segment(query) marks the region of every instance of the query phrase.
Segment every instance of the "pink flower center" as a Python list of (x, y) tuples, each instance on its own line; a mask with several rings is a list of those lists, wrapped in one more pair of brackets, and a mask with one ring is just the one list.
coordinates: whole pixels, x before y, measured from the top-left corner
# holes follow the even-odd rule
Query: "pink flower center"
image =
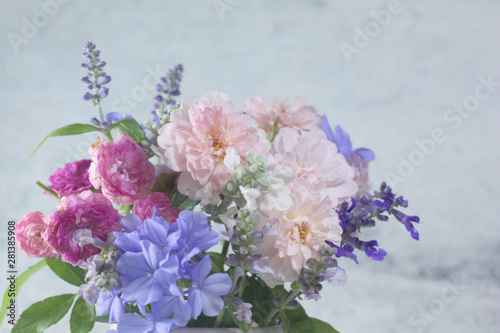
[(311, 229), (312, 225), (310, 220), (306, 217), (298, 217), (294, 223), (294, 231), (291, 235), (290, 238), (293, 242), (294, 241), (298, 242), (302, 244), (305, 244), (308, 238), (308, 236), (312, 234), (312, 230)]
[(215, 159), (223, 160), (226, 154), (227, 142), (221, 135), (215, 134), (211, 134), (207, 140), (208, 146), (211, 146), (211, 156)]

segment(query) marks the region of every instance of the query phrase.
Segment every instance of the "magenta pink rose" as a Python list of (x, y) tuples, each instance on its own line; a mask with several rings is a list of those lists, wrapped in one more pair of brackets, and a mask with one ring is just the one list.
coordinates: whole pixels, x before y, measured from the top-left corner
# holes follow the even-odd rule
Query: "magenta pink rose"
[(138, 200), (148, 195), (155, 183), (155, 168), (153, 164), (149, 162), (147, 157), (142, 148), (129, 136), (120, 132), (113, 142), (99, 140), (88, 150), (92, 157), (92, 162), (89, 171), (89, 175), (90, 181), (96, 189), (100, 188), (105, 196), (115, 203), (126, 205), (132, 205)]
[(23, 216), (23, 218), (16, 224), (15, 233), (18, 247), (26, 252), (29, 257), (37, 257), (39, 258), (47, 256), (52, 258), (58, 255), (54, 250), (47, 242), (45, 237), (45, 233), (48, 227), (48, 226), (44, 221), (42, 212), (30, 212)]
[(81, 260), (85, 261), (91, 256), (100, 252), (100, 249), (90, 243), (81, 248), (73, 238), (74, 232), (81, 229), (86, 229), (91, 231), (93, 238), (106, 242), (108, 234), (113, 231), (120, 231), (121, 229), (118, 225), (121, 218), (117, 210), (113, 208), (112, 203), (102, 194), (89, 191), (84, 192), (63, 198), (57, 205), (58, 210), (50, 215), (46, 219), (49, 227), (46, 231), (45, 236), (49, 245), (53, 247), (57, 253), (61, 254), (61, 259), (66, 262), (76, 265)]
[(171, 224), (176, 221), (180, 212), (179, 208), (171, 207), (171, 202), (169, 198), (165, 193), (159, 192), (153, 192), (148, 197), (140, 199), (134, 205), (132, 212), (140, 217), (143, 221), (146, 219), (152, 217), (153, 209), (156, 208), (160, 217), (162, 217)]
[(62, 168), (58, 168), (57, 171), (48, 179), (53, 185), (47, 186), (61, 197), (79, 193), (83, 191), (93, 189), (93, 187), (89, 179), (89, 175), (88, 170), (92, 160), (81, 160), (72, 163), (68, 163)]

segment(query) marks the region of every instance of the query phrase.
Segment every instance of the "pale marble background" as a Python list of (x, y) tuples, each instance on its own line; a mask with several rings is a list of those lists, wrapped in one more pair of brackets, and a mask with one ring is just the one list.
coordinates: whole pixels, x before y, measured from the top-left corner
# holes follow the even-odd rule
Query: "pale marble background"
[[(84, 157), (93, 136), (50, 139), (27, 165), (25, 159), (42, 137), (56, 128), (74, 122), (85, 122), (97, 114), (90, 104), (81, 100), (85, 88), (79, 81), (84, 73), (79, 67), (84, 42), (95, 41), (111, 76), (110, 95), (103, 103), (105, 111), (128, 111), (141, 121), (147, 118), (155, 92), (147, 88), (151, 79), (179, 62), (186, 66), (181, 96), (197, 98), (204, 89), (212, 88), (227, 92), (239, 106), (256, 94), (270, 99), (303, 97), (350, 133), (355, 146), (371, 147), (377, 156), (371, 167), (371, 177), (376, 185), (392, 174), (401, 177), (392, 180), (395, 189), (410, 201), (409, 213), (419, 214), (423, 223), (419, 228), (421, 241), (413, 241), (402, 225), (394, 221), (381, 224), (364, 238), (376, 237), (390, 254), (382, 264), (362, 257), (359, 265), (341, 261), (348, 274), (348, 284), (338, 289), (326, 284), (322, 300), (303, 302), (308, 313), (330, 323), (342, 332), (497, 332), (500, 322), (499, 213), (499, 128), (500, 83), (485, 87), (480, 78), (500, 82), (499, 62), (500, 2), (491, 0), (473, 1), (325, 1), (213, 0), (200, 1), (124, 1), (88, 2), (44, 0), (25, 2), (0, 0), (0, 86), (2, 163), (1, 168), (1, 252), (6, 252), (7, 219), (19, 220), (27, 211), (54, 212), (56, 202), (36, 188), (35, 180), (46, 181), (58, 165)], [(22, 288), (18, 300), (18, 316), (29, 304), (57, 294), (76, 290), (58, 279), (46, 268)], [(393, 10), (381, 29), (372, 31), (370, 39), (362, 41), (358, 29), (376, 29), (373, 11)], [(19, 272), (37, 261), (18, 252)], [(340, 47), (355, 46), (356, 33), (359, 48), (347, 58)], [(69, 332), (68, 320), (46, 332)], [(451, 108), (466, 103), (475, 111), (458, 113)], [(434, 131), (442, 132), (436, 143), (428, 144)], [(0, 275), (0, 291), (6, 287), (6, 278)], [(1, 271), (6, 272), (6, 257), (0, 259)], [(95, 327), (95, 332), (105, 332), (105, 326)], [(3, 322), (2, 331), (11, 329)], [(428, 142), (422, 149), (417, 142)]]

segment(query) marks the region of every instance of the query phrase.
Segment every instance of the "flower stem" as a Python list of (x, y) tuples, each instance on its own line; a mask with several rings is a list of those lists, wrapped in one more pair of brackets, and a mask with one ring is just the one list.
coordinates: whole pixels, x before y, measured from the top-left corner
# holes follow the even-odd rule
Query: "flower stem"
[(101, 123), (104, 122), (104, 119), (101, 106), (99, 102), (98, 104), (97, 102), (96, 107), (99, 113)]
[(219, 328), (222, 322), (222, 320), (224, 316), (225, 308), (223, 308), (221, 312), (217, 317), (214, 325), (214, 328)]
[[(103, 128), (103, 129), (102, 133), (105, 135), (109, 142), (112, 142), (113, 140), (113, 139), (110, 133), (110, 129), (108, 128)], [(95, 104), (95, 105), (99, 113), (99, 115), (101, 123), (104, 123), (104, 118), (102, 110), (101, 105), (100, 103)]]
[(242, 298), (244, 291), (245, 288), (247, 283), (246, 279), (247, 277), (246, 270), (243, 275), (242, 279), (240, 283), (240, 289), (238, 295), (239, 298)]
[(60, 197), (54, 191), (50, 189), (42, 183), (40, 181), (36, 181), (36, 184), (49, 194), (54, 197), (58, 199), (60, 199)]
[(264, 326), (268, 326), (271, 322), (274, 316), (283, 308), (289, 303), (295, 299), (301, 292), (301, 288), (297, 289), (293, 292), (283, 301), (282, 305), (273, 309), (264, 320)]

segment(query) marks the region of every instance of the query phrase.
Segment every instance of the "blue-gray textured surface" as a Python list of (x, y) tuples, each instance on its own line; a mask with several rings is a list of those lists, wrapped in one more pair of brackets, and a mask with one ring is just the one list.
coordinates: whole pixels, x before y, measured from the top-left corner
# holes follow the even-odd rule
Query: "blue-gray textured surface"
[[(376, 237), (389, 253), (384, 263), (363, 258), (359, 265), (340, 261), (349, 276), (345, 287), (324, 286), (323, 300), (302, 302), (308, 313), (334, 325), (340, 332), (497, 332), (500, 321), (500, 242), (499, 166), (500, 46), (500, 2), (491, 0), (473, 1), (323, 1), (213, 0), (201, 1), (124, 1), (88, 2), (44, 0), (27, 2), (0, 0), (0, 86), (2, 163), (1, 168), (1, 253), (5, 253), (7, 219), (19, 220), (26, 212), (37, 210), (49, 213), (55, 210), (55, 201), (43, 194), (34, 184), (37, 179), (46, 182), (57, 166), (84, 157), (93, 136), (50, 139), (27, 165), (25, 159), (42, 137), (57, 127), (74, 122), (87, 122), (96, 111), (80, 98), (85, 88), (79, 81), (82, 76), (80, 52), (88, 39), (96, 43), (111, 77), (110, 94), (103, 104), (105, 111), (127, 111), (139, 119), (146, 119), (155, 93), (149, 88), (153, 77), (180, 62), (186, 67), (181, 96), (197, 98), (203, 90), (211, 88), (226, 91), (241, 107), (247, 98), (257, 95), (267, 98), (304, 98), (351, 134), (355, 146), (367, 146), (378, 155), (371, 167), (372, 182), (379, 183), (392, 173), (394, 188), (410, 201), (409, 212), (419, 213), (423, 224), (418, 227), (422, 239), (416, 243), (398, 222), (382, 224), (365, 237)], [(64, 292), (75, 292), (74, 288), (56, 279), (46, 268), (24, 286), (19, 295), (17, 314), (35, 301)], [(37, 261), (18, 252), (19, 272)], [(47, 332), (69, 332), (68, 320), (47, 330)], [(6, 258), (0, 259), (2, 273), (6, 271)], [(2, 292), (6, 285), (6, 277), (0, 276)], [(104, 332), (106, 327), (97, 325), (93, 332)], [(3, 320), (2, 329), (11, 329)]]

